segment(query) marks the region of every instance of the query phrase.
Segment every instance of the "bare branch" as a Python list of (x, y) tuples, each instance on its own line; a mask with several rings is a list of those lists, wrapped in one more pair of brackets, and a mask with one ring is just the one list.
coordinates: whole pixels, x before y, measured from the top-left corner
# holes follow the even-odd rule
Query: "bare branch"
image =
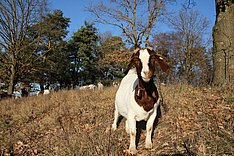
[(166, 8), (165, 7), (166, 2), (171, 0), (149, 0), (145, 1), (139, 0), (117, 0), (113, 1), (109, 1), (109, 5), (105, 4), (105, 5), (101, 2), (95, 6), (90, 5), (86, 10), (95, 16), (95, 22), (111, 25), (119, 28), (124, 36), (128, 42), (136, 48), (140, 46), (144, 38), (148, 42), (149, 37), (158, 17), (162, 15)]
[(185, 10), (190, 9), (196, 5), (195, 1), (193, 0), (186, 0), (184, 4), (182, 5), (184, 9), (187, 9)]
[(41, 15), (41, 11), (43, 6), (43, 3), (47, 0), (1, 0), (0, 3), (0, 45), (3, 49), (0, 54), (0, 59), (4, 64), (2, 71), (6, 70), (7, 75), (9, 84), (8, 94), (11, 94), (14, 83), (16, 76), (26, 72), (26, 74), (31, 67), (32, 69), (32, 58), (36, 58), (36, 54), (34, 50), (29, 51), (29, 47), (35, 46), (36, 47), (39, 42), (38, 39), (40, 38), (33, 39), (29, 39), (27, 32), (29, 27), (37, 22)]

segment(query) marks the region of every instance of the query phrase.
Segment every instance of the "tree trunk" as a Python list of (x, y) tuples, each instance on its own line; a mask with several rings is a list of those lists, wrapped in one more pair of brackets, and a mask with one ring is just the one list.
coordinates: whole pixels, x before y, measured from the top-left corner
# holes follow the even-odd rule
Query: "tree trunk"
[(15, 71), (14, 65), (12, 65), (11, 68), (11, 74), (9, 80), (9, 84), (7, 93), (10, 97), (12, 94), (14, 89), (14, 85)]
[(213, 51), (214, 71), (213, 84), (216, 85), (221, 85), (225, 83), (233, 83), (234, 81), (234, 28), (234, 1), (232, 0), (216, 0), (216, 20), (215, 24), (213, 28), (213, 43), (214, 47)]

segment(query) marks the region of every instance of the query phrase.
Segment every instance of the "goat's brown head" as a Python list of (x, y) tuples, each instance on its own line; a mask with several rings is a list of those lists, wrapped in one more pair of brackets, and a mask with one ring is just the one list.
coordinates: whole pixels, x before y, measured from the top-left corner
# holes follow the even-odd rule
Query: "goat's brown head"
[(163, 71), (166, 72), (169, 68), (169, 67), (164, 58), (158, 54), (156, 54), (152, 48), (149, 47), (145, 49), (139, 49), (139, 48), (135, 50), (133, 56), (132, 54), (131, 60), (129, 64), (125, 73), (127, 73), (131, 68), (135, 67), (137, 72), (138, 78), (142, 79), (143, 81), (148, 82), (152, 79), (154, 75), (155, 69), (156, 64), (158, 63)]

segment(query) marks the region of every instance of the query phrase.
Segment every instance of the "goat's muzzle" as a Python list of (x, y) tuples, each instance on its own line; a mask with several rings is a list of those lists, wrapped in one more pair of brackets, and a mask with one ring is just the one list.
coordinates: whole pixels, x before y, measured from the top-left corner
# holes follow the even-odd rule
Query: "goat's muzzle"
[(153, 77), (153, 72), (149, 71), (143, 71), (141, 75), (143, 80), (146, 82), (150, 81)]

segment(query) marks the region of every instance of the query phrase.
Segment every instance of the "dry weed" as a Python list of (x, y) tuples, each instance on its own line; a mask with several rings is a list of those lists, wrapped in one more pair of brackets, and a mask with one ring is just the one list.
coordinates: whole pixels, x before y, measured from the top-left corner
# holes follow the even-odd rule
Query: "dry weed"
[[(101, 91), (80, 91), (76, 90), (62, 91), (43, 96), (22, 98), (23, 99), (9, 99), (0, 101), (0, 155), (57, 155), (61, 156), (70, 155), (128, 155), (123, 151), (128, 148), (129, 142), (129, 137), (126, 133), (124, 127), (124, 122), (121, 122), (117, 131), (113, 132), (109, 129), (113, 120), (115, 88), (106, 88)], [(163, 95), (163, 103), (162, 116), (158, 121), (155, 128), (153, 138), (153, 150), (144, 150), (144, 130), (139, 134), (138, 155), (171, 155), (175, 154), (186, 155), (234, 155), (234, 116), (233, 87), (227, 90), (220, 88), (196, 88), (185, 85), (161, 86), (161, 91)]]

